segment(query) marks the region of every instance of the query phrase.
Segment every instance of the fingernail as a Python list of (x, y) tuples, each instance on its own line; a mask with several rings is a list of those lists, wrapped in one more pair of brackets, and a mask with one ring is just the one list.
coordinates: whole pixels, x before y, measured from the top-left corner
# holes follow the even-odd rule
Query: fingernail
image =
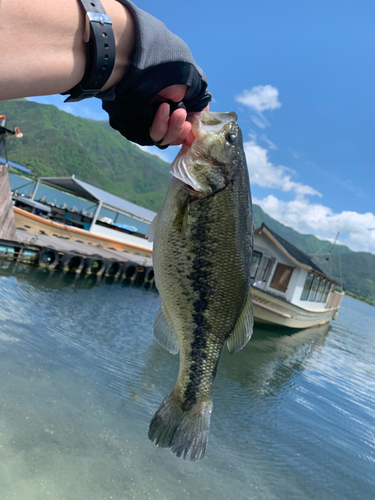
[(176, 123), (177, 127), (183, 127), (184, 124), (186, 120), (186, 114), (184, 117), (184, 115), (180, 117), (177, 118), (179, 119), (176, 119)]
[(161, 112), (162, 116), (162, 120), (166, 122), (169, 118), (170, 107), (169, 104), (165, 103), (163, 103), (162, 106), (162, 110)]

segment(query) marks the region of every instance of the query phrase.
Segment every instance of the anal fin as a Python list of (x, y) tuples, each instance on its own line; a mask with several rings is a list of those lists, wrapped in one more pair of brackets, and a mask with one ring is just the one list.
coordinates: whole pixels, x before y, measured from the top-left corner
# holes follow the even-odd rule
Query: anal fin
[(253, 331), (253, 315), (252, 298), (251, 289), (249, 288), (247, 296), (245, 300), (240, 314), (238, 318), (235, 326), (227, 340), (227, 345), (229, 352), (233, 355), (243, 348), (251, 338)]

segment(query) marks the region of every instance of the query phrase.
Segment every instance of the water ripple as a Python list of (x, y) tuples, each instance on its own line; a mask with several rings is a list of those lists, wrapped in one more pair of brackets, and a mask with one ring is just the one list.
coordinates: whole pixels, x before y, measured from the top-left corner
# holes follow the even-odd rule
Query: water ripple
[(156, 448), (146, 439), (149, 418), (176, 381), (179, 360), (161, 348), (152, 338), (152, 322), (161, 301), (157, 294), (119, 285), (94, 286), (59, 274), (19, 271), (11, 273), (3, 270), (0, 285), (0, 446), (7, 458), (0, 471), (4, 500), (26, 497), (21, 491), (32, 491), (28, 498), (40, 498), (41, 489), (46, 498), (73, 498), (96, 500), (132, 498), (147, 499), (197, 498), (235, 500), (352, 500), (351, 491), (359, 492), (362, 499), (372, 498), (375, 485), (373, 470), (375, 458), (375, 342), (371, 326), (375, 320), (375, 309), (345, 297), (338, 321), (330, 326), (295, 332), (272, 328), (256, 328), (250, 343), (234, 357), (224, 348), (214, 391), (214, 406), (207, 459), (198, 465), (178, 460), (166, 450)]

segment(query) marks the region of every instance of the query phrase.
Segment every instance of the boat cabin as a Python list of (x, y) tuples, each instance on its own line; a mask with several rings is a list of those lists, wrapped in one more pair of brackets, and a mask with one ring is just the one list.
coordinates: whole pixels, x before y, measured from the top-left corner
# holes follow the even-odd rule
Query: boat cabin
[[(253, 287), (264, 291), (304, 309), (315, 310), (320, 310), (325, 308), (332, 289), (339, 284), (330, 278), (305, 254), (264, 224), (254, 231), (254, 247), (251, 270), (251, 282)], [(332, 303), (328, 307), (335, 307)]]
[(14, 197), (15, 205), (33, 213), (47, 217), (56, 222), (86, 230), (98, 236), (105, 237), (113, 237), (113, 230), (119, 234), (124, 233), (143, 238), (156, 213), (105, 191), (79, 179), (73, 175), (69, 177), (42, 177), (38, 179), (30, 199), (18, 196)]

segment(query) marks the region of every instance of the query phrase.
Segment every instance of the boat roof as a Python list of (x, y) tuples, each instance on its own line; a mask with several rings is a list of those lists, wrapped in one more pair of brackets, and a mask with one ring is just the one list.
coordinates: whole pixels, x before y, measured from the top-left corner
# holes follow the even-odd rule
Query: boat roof
[(298, 265), (309, 271), (320, 276), (337, 285), (340, 285), (338, 283), (327, 276), (313, 261), (310, 257), (268, 227), (266, 224), (262, 223), (260, 227), (256, 228), (255, 231), (260, 233), (262, 232), (271, 239), (286, 256), (293, 261)]
[(126, 215), (148, 223), (151, 223), (156, 214), (156, 213), (146, 208), (137, 205), (124, 199), (103, 190), (84, 181), (82, 181), (73, 175), (70, 177), (42, 177), (37, 180), (43, 184), (66, 191), (75, 195), (100, 204), (103, 208), (114, 211), (118, 213)]

